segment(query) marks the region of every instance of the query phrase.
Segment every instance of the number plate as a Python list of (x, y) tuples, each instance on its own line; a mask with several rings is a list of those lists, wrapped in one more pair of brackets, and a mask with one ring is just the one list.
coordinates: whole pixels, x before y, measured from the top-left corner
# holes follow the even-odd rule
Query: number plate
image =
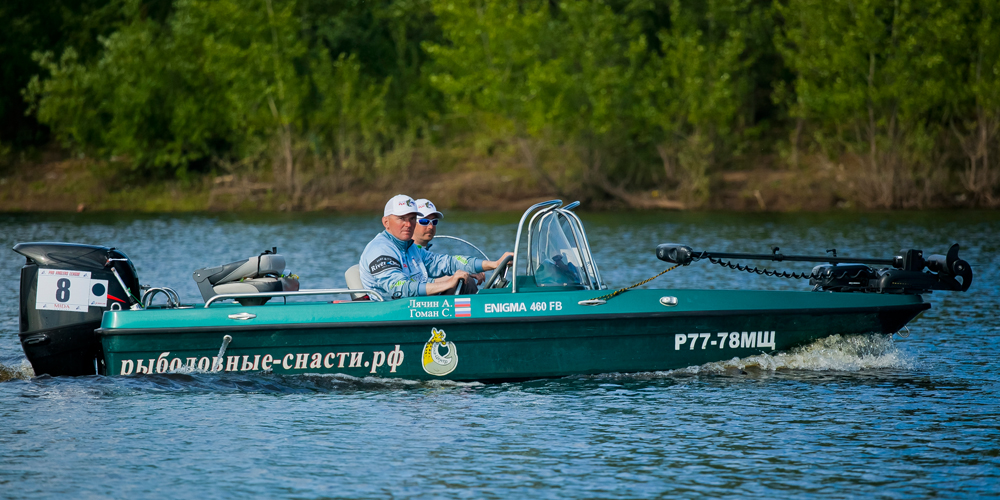
[(91, 279), (91, 273), (84, 271), (41, 269), (38, 275), (36, 301), (35, 308), (39, 310), (57, 310), (71, 312), (87, 312), (89, 306), (106, 307), (107, 301), (108, 280), (99, 280)]

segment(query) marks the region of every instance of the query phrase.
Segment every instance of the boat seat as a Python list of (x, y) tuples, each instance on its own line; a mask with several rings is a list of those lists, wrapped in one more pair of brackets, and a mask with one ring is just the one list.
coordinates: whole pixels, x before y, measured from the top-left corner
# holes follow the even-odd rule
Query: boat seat
[[(349, 289), (361, 289), (365, 288), (360, 276), (360, 269), (358, 263), (349, 268), (345, 273), (346, 282)], [(363, 293), (351, 293), (352, 300), (370, 300), (367, 294)]]
[[(217, 295), (241, 293), (248, 294), (299, 290), (297, 278), (284, 276), (285, 260), (280, 254), (268, 253), (220, 266), (195, 270), (193, 275), (205, 302)], [(236, 299), (241, 305), (261, 305), (267, 302), (271, 297), (248, 297)]]

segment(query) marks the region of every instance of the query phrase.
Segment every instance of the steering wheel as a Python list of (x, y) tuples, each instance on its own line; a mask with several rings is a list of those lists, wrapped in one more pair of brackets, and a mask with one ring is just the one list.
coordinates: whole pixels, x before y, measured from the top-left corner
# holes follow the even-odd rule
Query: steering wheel
[[(494, 284), (499, 284), (499, 278), (506, 275), (508, 268), (508, 266), (513, 259), (513, 256), (508, 255), (501, 260), (493, 273), (485, 283), (483, 288), (485, 289), (494, 288)], [(497, 286), (497, 288), (501, 288), (502, 286)], [(503, 281), (506, 282), (505, 278)]]
[(460, 278), (457, 285), (452, 294), (453, 295), (459, 295), (461, 292), (463, 288), (465, 280)]

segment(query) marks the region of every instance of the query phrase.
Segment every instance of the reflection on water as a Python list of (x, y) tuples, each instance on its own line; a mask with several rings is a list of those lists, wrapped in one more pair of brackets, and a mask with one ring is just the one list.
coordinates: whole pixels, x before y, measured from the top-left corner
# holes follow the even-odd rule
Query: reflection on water
[[(646, 279), (667, 267), (652, 254), (657, 243), (679, 242), (702, 250), (764, 252), (777, 245), (786, 253), (818, 254), (835, 246), (841, 255), (884, 257), (906, 247), (941, 253), (956, 241), (977, 275), (970, 292), (930, 294), (931, 308), (910, 324), (910, 338), (835, 336), (791, 352), (754, 356), (667, 372), (582, 376), (508, 384), (467, 384), (311, 375), (184, 373), (134, 377), (32, 378), (17, 341), (17, 281), (22, 259), (11, 251), (0, 263), (0, 416), (5, 424), (0, 436), (0, 496), (27, 498), (60, 496), (361, 497), (480, 497), (625, 498), (672, 496), (977, 497), (1000, 494), (1000, 388), (997, 309), (1000, 217), (993, 213), (946, 212), (894, 214), (582, 214), (604, 279), (617, 288)], [(380, 227), (376, 217), (311, 215), (137, 217), (86, 215), (0, 215), (0, 244), (8, 248), (22, 241), (70, 241), (111, 245), (125, 250), (136, 263), (142, 283), (174, 287), (189, 303), (200, 296), (190, 274), (196, 268), (235, 261), (276, 245), (307, 288), (344, 287), (343, 272)], [(668, 273), (646, 287), (808, 289), (804, 282), (751, 276), (702, 262)], [(449, 214), (438, 231), (470, 240), (493, 257), (511, 246), (518, 214)], [(811, 265), (787, 263), (773, 267), (802, 273)]]

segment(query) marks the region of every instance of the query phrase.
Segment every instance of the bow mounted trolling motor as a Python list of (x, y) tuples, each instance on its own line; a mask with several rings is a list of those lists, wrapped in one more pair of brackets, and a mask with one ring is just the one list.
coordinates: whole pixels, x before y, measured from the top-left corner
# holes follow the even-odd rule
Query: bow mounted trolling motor
[(27, 259), (21, 270), (20, 287), (20, 341), (26, 356), (37, 375), (91, 375), (103, 372), (101, 346), (93, 331), (100, 326), (104, 311), (130, 308), (138, 304), (140, 286), (134, 266), (125, 253), (112, 247), (67, 243), (19, 243), (12, 249)]
[[(859, 292), (909, 294), (919, 294), (934, 290), (965, 291), (972, 285), (973, 273), (970, 265), (958, 257), (959, 244), (952, 245), (946, 255), (934, 255), (924, 258), (922, 250), (904, 250), (890, 259), (836, 257), (836, 249), (828, 250), (833, 256), (801, 256), (780, 254), (777, 247), (772, 248), (772, 254), (727, 253), (720, 252), (694, 251), (690, 246), (668, 243), (657, 246), (656, 253), (658, 258), (663, 261), (685, 266), (703, 259), (730, 269), (783, 278), (808, 279), (816, 291)], [(814, 262), (827, 262), (813, 268), (810, 274), (788, 273), (736, 264), (726, 259)], [(868, 264), (890, 266), (877, 269)]]

